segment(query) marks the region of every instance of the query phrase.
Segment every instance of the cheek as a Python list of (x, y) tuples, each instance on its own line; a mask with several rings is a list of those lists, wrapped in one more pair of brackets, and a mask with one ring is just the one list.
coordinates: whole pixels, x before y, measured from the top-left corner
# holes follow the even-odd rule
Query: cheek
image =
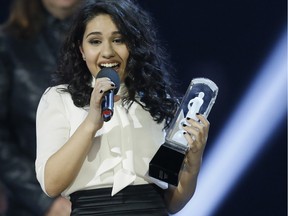
[(97, 60), (97, 55), (94, 53), (85, 53), (86, 55), (86, 64), (88, 68), (92, 75), (96, 75), (97, 73), (100, 69), (98, 69)]
[(99, 52), (96, 50), (86, 50), (85, 53), (86, 60), (89, 62), (97, 62), (97, 60), (99, 57)]
[(122, 70), (120, 75), (121, 81), (124, 81), (125, 78), (127, 73), (126, 71), (128, 62), (129, 54), (128, 52), (124, 52), (123, 54), (122, 52), (122, 59), (123, 61), (122, 66)]
[(87, 60), (88, 59), (91, 61), (95, 61), (95, 59), (97, 59), (99, 55), (100, 52), (96, 49), (84, 49), (84, 52)]
[(128, 50), (122, 50), (121, 55), (121, 59), (122, 57), (123, 62), (125, 65), (126, 68), (128, 62), (129, 54)]

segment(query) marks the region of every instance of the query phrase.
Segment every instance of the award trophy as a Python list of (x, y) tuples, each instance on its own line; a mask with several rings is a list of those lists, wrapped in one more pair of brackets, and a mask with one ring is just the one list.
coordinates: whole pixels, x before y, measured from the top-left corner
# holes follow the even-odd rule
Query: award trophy
[(207, 118), (210, 111), (212, 107), (215, 102), (218, 92), (218, 88), (216, 84), (209, 79), (205, 78), (196, 78), (191, 81), (173, 120), (172, 121), (165, 138), (165, 143), (161, 145), (161, 146), (152, 159), (149, 164), (149, 176), (163, 181), (176, 186), (178, 185), (178, 175), (183, 163), (186, 153), (188, 149), (188, 143), (185, 138), (183, 134), (184, 131), (182, 127), (183, 124), (190, 125), (186, 120), (187, 116), (188, 117), (197, 121), (196, 113), (200, 113)]

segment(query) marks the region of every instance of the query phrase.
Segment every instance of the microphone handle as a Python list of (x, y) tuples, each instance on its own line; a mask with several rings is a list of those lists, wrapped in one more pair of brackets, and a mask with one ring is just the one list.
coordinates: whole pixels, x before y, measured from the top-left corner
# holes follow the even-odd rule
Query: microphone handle
[(103, 119), (105, 122), (109, 121), (112, 117), (113, 116), (114, 102), (114, 92), (113, 90), (109, 90), (104, 96), (102, 103), (102, 115)]

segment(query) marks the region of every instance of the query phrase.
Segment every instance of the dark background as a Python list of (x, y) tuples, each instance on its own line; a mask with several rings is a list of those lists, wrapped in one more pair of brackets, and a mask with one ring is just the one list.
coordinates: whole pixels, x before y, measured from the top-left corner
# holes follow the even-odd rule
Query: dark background
[[(214, 1), (210, 0), (194, 1), (142, 0), (141, 4), (150, 11), (156, 21), (162, 41), (170, 53), (173, 64), (177, 70), (176, 76), (181, 84), (179, 90), (184, 93), (193, 77), (207, 77), (214, 81), (219, 87), (219, 92), (217, 100), (209, 116), (211, 127), (206, 152), (210, 150), (211, 144), (220, 132), (238, 104), (240, 99), (274, 46), (287, 24), (287, 4), (285, 0), (223, 0)], [(286, 117), (278, 128), (273, 137), (266, 141), (265, 149), (249, 168), (218, 209), (214, 216), (287, 216), (287, 112)], [(3, 22), (7, 15), (8, 1), (1, 5), (0, 21)], [(287, 101), (287, 92), (283, 92), (285, 97)], [(273, 112), (267, 118), (273, 118)]]
[[(286, 27), (287, 4), (285, 0), (223, 0), (185, 1), (143, 0), (143, 5), (148, 8), (156, 19), (162, 38), (169, 48), (173, 62), (178, 71), (177, 75), (183, 84), (181, 91), (185, 92), (188, 85), (193, 77), (207, 77), (214, 81), (219, 87), (219, 93), (215, 104), (208, 118), (211, 124), (210, 132), (206, 152), (212, 148), (208, 145), (213, 142), (238, 104), (247, 88), (254, 78)], [(227, 197), (213, 216), (287, 216), (287, 210), (287, 115), (271, 139), (266, 140), (265, 150), (261, 154), (253, 163)], [(287, 91), (282, 93), (286, 95), (283, 99), (287, 99)], [(267, 121), (274, 113), (267, 117)]]

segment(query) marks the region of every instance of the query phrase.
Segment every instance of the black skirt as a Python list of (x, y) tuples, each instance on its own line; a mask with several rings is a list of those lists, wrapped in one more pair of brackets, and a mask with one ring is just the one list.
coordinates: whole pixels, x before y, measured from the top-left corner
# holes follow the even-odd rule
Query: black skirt
[(163, 195), (163, 190), (153, 184), (148, 184), (142, 185), (129, 186), (120, 191), (116, 195), (112, 196), (111, 195), (112, 188), (107, 188), (88, 190), (75, 192), (70, 195), (72, 204), (72, 216), (89, 216), (93, 215), (110, 216), (133, 216), (131, 215), (140, 216), (168, 216), (168, 214), (164, 204)]

